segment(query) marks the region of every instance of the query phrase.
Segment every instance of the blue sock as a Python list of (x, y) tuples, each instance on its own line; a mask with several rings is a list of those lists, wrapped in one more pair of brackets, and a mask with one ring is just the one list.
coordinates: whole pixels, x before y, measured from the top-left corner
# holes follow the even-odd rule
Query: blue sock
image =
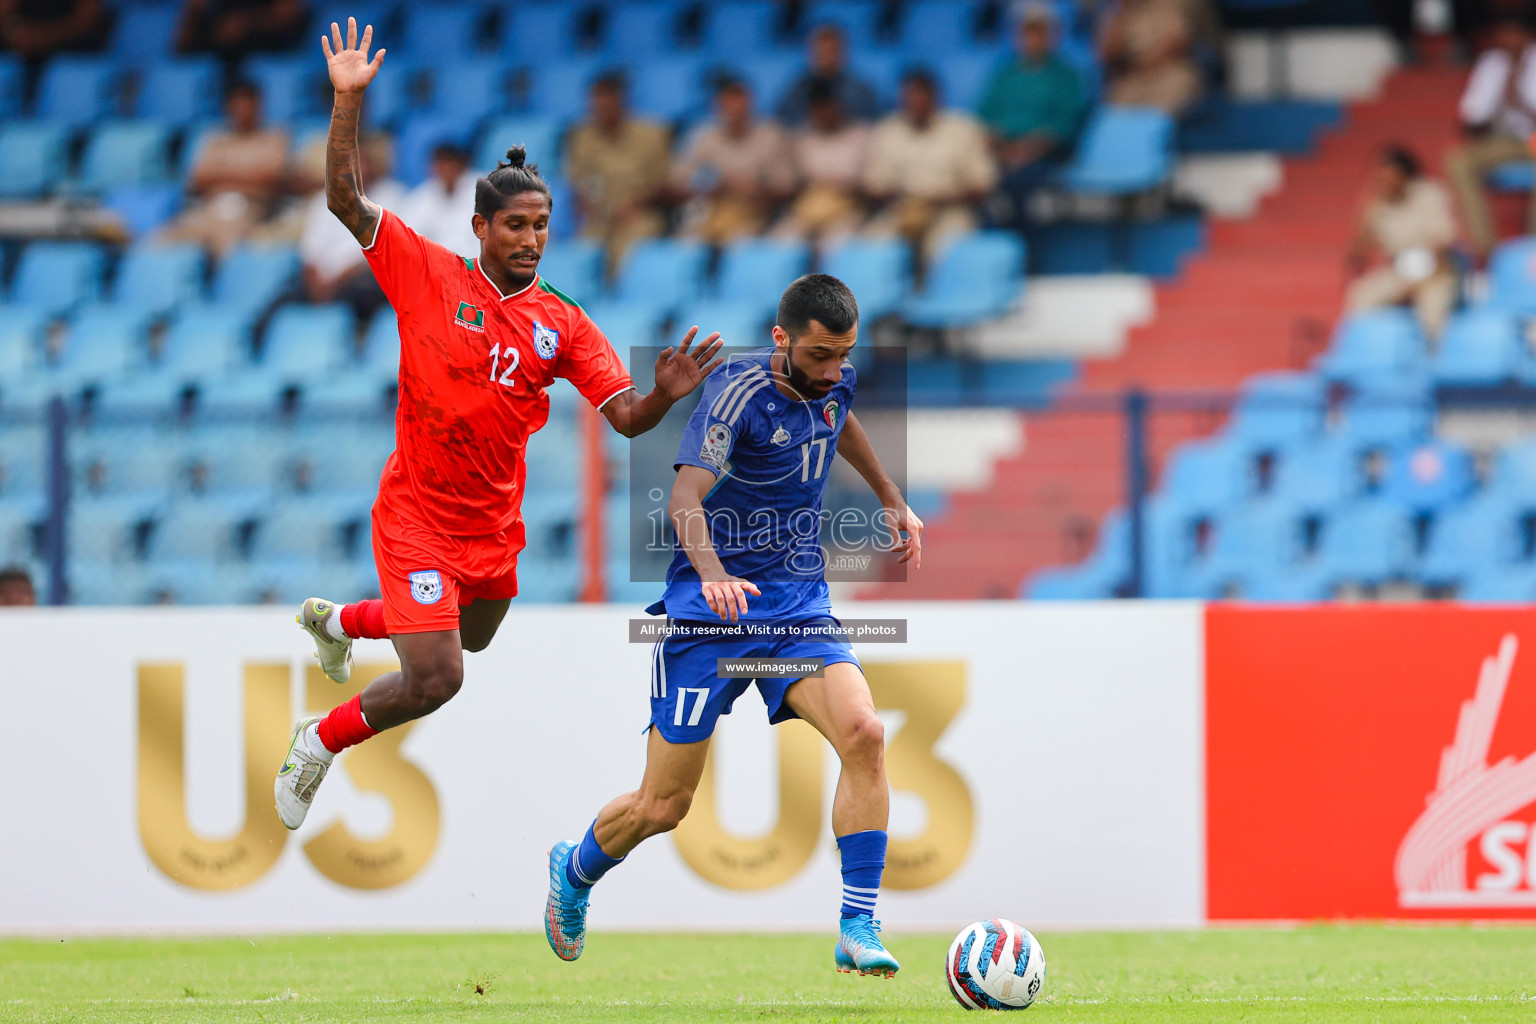
[(872, 917), (880, 886), (887, 848), (887, 833), (882, 830), (867, 830), (837, 838), (842, 864), (843, 890), (841, 915), (844, 919), (862, 915)]
[(603, 851), (595, 838), (593, 827), (589, 827), (582, 841), (572, 852), (567, 862), (566, 871), (568, 881), (574, 886), (580, 888), (591, 887), (613, 867), (622, 862), (623, 858), (613, 858)]

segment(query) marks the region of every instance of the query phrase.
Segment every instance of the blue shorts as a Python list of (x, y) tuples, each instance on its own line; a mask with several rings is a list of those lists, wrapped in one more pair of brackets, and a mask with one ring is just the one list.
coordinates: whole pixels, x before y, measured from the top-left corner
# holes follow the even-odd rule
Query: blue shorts
[[(672, 619), (674, 625), (714, 629), (715, 636), (670, 636), (655, 645), (652, 664), (651, 723), (669, 743), (682, 744), (697, 742), (711, 737), (719, 716), (730, 713), (734, 701), (755, 683), (768, 711), (770, 725), (799, 717), (785, 704), (785, 693), (798, 679), (778, 678), (717, 678), (718, 658), (745, 659), (753, 658), (822, 659), (825, 665), (844, 663), (859, 664), (849, 643), (835, 639), (811, 640), (783, 634), (750, 636), (726, 629), (721, 623), (694, 623)], [(822, 623), (837, 623), (837, 619), (825, 618), (787, 624), (800, 627)]]

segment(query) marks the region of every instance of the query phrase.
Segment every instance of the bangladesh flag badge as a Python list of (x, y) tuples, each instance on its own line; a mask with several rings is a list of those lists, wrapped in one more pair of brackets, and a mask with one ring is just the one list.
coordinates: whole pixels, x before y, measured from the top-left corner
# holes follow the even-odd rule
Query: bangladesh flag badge
[(455, 323), (470, 330), (483, 333), (485, 312), (469, 303), (460, 301), (455, 317)]
[(823, 414), (824, 418), (830, 429), (837, 430), (837, 419), (840, 407), (836, 399), (828, 401), (824, 407)]

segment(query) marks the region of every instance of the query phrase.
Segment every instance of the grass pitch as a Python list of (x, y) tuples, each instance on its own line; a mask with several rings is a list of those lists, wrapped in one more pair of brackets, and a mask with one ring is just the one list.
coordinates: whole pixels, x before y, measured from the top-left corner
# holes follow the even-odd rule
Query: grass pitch
[[(222, 1022), (663, 1021), (955, 1021), (967, 1014), (948, 995), (941, 970), (949, 936), (889, 936), (904, 970), (893, 980), (840, 975), (833, 971), (830, 936), (595, 935), (578, 963), (564, 964), (551, 955), (541, 935), (266, 937), (256, 939), (0, 941), (0, 1022)], [(1026, 1019), (1094, 1022), (1227, 1021), (1385, 1022), (1536, 1021), (1536, 929), (1519, 927), (1369, 927), (1215, 930), (1202, 932), (1042, 934), (1049, 969), (1042, 997)]]

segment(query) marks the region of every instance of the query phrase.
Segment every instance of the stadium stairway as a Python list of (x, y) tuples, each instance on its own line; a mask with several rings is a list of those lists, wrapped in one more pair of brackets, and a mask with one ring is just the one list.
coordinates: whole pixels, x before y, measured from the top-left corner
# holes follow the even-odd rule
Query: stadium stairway
[[(1180, 276), (1157, 288), (1155, 317), (1131, 332), (1120, 355), (1086, 362), (1080, 377), (1049, 411), (1025, 417), (1023, 450), (998, 462), (989, 487), (951, 494), (944, 513), (928, 526), (924, 568), (909, 575), (910, 583), (870, 586), (859, 596), (896, 599), (1013, 598), (1027, 575), (1048, 565), (1079, 560), (1087, 553), (1102, 515), (1123, 501), (1123, 433), (1119, 417), (1070, 411), (1075, 395), (1115, 395), (1132, 386), (1161, 391), (1231, 391), (1254, 372), (1303, 367), (1323, 349), (1339, 312), (1347, 279), (1343, 262), (1361, 190), (1383, 144), (1402, 141), (1419, 152), (1428, 168), (1438, 168), (1445, 149), (1457, 139), (1455, 109), (1465, 72), (1447, 68), (1415, 68), (1394, 72), (1375, 99), (1352, 105), (1341, 129), (1323, 137), (1314, 155), (1286, 160), (1283, 187), (1265, 199), (1252, 220), (1213, 220), (1206, 251), (1190, 259)], [(1180, 443), (1219, 429), (1223, 419), (1210, 413), (1159, 413), (1149, 429), (1148, 448), (1154, 482), (1168, 452)]]

